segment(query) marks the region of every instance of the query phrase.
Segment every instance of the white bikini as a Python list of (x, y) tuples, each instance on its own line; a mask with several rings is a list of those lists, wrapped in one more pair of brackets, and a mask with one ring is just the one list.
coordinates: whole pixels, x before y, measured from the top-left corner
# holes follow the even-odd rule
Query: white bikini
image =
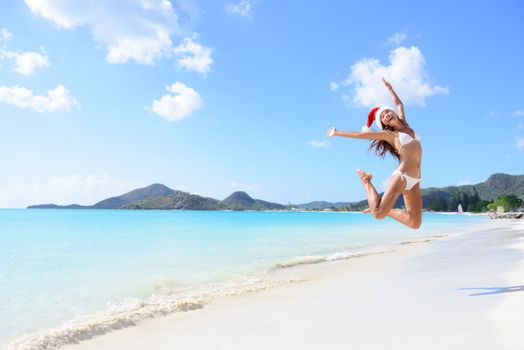
[[(401, 179), (403, 179), (406, 181), (406, 185), (405, 189), (408, 190), (412, 189), (415, 185), (419, 183), (421, 180), (410, 176), (405, 173), (401, 172), (398, 168), (393, 171), (393, 172), (391, 176), (400, 175)], [(418, 134), (415, 133), (415, 138), (411, 137), (409, 134), (405, 133), (399, 132), (399, 136), (400, 148), (401, 148), (405, 145), (415, 140), (420, 142), (420, 138)]]

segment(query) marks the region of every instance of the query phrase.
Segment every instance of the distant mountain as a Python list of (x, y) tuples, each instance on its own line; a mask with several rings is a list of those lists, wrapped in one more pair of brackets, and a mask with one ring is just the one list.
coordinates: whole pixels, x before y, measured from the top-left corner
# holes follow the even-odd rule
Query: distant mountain
[[(150, 209), (213, 210), (283, 210), (288, 208), (281, 204), (269, 202), (258, 199), (254, 199), (245, 192), (239, 191), (233, 193), (222, 201), (185, 192), (173, 190), (163, 184), (153, 184), (146, 187), (137, 189), (119, 196), (109, 198), (101, 201), (91, 206), (85, 206), (74, 204), (63, 206), (52, 204), (32, 205), (27, 208), (36, 209), (48, 208), (89, 209)], [(421, 190), (424, 209), (436, 210), (456, 210), (459, 202), (467, 210), (468, 203), (476, 206), (480, 201), (490, 201), (504, 194), (514, 194), (524, 200), (524, 175), (511, 175), (498, 173), (492, 175), (484, 182), (472, 185), (454, 186), (439, 188), (427, 188)], [(356, 202), (336, 202), (316, 201), (303, 204), (295, 204), (290, 206), (308, 210), (322, 210), (328, 208), (346, 208), (352, 210), (362, 210), (368, 206), (367, 199)], [(402, 195), (396, 202), (395, 207), (400, 207), (404, 205)]]
[[(485, 182), (471, 185), (450, 186), (439, 188), (434, 187), (421, 189), (423, 205), (425, 209), (448, 211), (446, 210), (455, 211), (459, 202), (463, 205), (469, 201), (474, 201), (476, 194), (480, 200), (491, 201), (505, 194), (513, 194), (524, 200), (524, 175), (511, 175), (500, 173), (492, 174)], [(362, 210), (368, 207), (367, 198), (361, 201), (348, 203), (344, 202), (339, 202), (335, 203), (319, 201), (305, 204), (293, 205), (307, 210), (317, 209), (349, 207), (352, 210)], [(404, 206), (403, 198), (401, 195), (393, 207), (400, 208)]]
[(174, 193), (175, 191), (162, 184), (152, 184), (152, 185), (142, 188), (137, 189), (119, 196), (109, 198), (101, 201), (91, 206), (85, 206), (76, 204), (66, 205), (47, 204), (33, 205), (28, 206), (28, 209), (44, 209), (42, 208), (51, 209), (119, 209), (124, 206), (143, 199), (144, 199), (169, 195)]
[(222, 201), (221, 204), (225, 207), (232, 210), (282, 210), (286, 208), (285, 206), (280, 204), (267, 202), (262, 200), (256, 199), (251, 198), (248, 194), (242, 191), (238, 191), (233, 193)]
[[(459, 203), (467, 212), (468, 208), (468, 204), (474, 204), (480, 201), (491, 201), (505, 194), (513, 194), (524, 200), (524, 175), (512, 175), (497, 173), (490, 176), (486, 181), (477, 184), (456, 186), (450, 186), (439, 188), (434, 187), (421, 189), (423, 204), (423, 208), (428, 209), (442, 211), (456, 211)], [(400, 209), (404, 204), (403, 199), (401, 196), (394, 206)], [(357, 206), (367, 206), (367, 201), (357, 202)]]
[(123, 195), (109, 198), (101, 201), (97, 203), (92, 206), (93, 209), (118, 209), (122, 207), (133, 203), (142, 200), (159, 197), (167, 196), (173, 194), (175, 191), (171, 189), (164, 185), (158, 183), (142, 188), (136, 189)]
[(143, 199), (123, 206), (120, 209), (150, 209), (181, 210), (211, 210), (226, 209), (221, 207), (220, 201), (212, 198), (208, 198), (197, 195), (193, 195), (189, 193), (180, 191), (173, 191), (173, 193), (169, 195)]
[(142, 209), (149, 210), (153, 209), (174, 210), (281, 210), (286, 208), (283, 205), (252, 198), (245, 192), (235, 192), (222, 201), (212, 198), (192, 194), (185, 192), (173, 190), (162, 184), (154, 184), (146, 187), (137, 189), (119, 196), (109, 198), (101, 201), (91, 206), (82, 206), (75, 204), (63, 206), (54, 204), (32, 205), (27, 208), (32, 209), (66, 209)]
[(237, 206), (244, 208), (250, 207), (255, 203), (254, 199), (249, 196), (246, 192), (240, 191), (238, 191), (233, 193), (222, 201), (224, 205), (232, 207)]
[(482, 199), (492, 200), (497, 198), (503, 194), (513, 194), (518, 196), (519, 198), (524, 199), (524, 175), (510, 175), (501, 173), (497, 173), (492, 175), (484, 182), (476, 185), (476, 189)]
[(169, 195), (144, 199), (122, 206), (121, 209), (153, 209), (186, 210), (272, 210), (285, 209), (285, 206), (276, 203), (272, 203), (256, 199), (251, 198), (247, 193), (240, 191), (233, 193), (225, 199), (221, 201), (212, 198), (195, 195), (186, 192), (174, 191), (174, 193)]
[(476, 191), (481, 199), (488, 200), (493, 200), (504, 194), (513, 194), (524, 200), (524, 175), (510, 175), (501, 173), (497, 173), (492, 175), (484, 182), (472, 185), (452, 186), (441, 188), (428, 188), (422, 190), (423, 195), (432, 195), (436, 192), (444, 192), (451, 194), (457, 191), (461, 191), (473, 194)]
[(254, 208), (250, 208), (252, 209), (259, 210), (282, 210), (286, 209), (286, 206), (276, 203), (264, 201), (259, 199), (254, 199), (255, 203)]

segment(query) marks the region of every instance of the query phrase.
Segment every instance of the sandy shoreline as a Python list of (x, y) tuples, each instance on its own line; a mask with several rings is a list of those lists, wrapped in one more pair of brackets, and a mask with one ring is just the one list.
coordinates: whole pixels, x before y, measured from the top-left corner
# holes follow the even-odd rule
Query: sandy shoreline
[(128, 327), (61, 348), (70, 350), (93, 349), (346, 349), (521, 349), (524, 345), (524, 336), (520, 330), (524, 321), (524, 253), (524, 223), (517, 221), (490, 222), (478, 231), (438, 238), (427, 243), (399, 245), (392, 253), (372, 255), (357, 259), (302, 266), (277, 272), (285, 275), (308, 280), (241, 296), (219, 300), (199, 309), (140, 322), (137, 326)]

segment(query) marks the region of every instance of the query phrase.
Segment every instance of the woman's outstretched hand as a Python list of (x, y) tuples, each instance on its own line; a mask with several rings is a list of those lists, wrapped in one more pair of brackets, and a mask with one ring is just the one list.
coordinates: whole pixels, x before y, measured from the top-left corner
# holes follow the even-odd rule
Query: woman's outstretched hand
[(337, 128), (333, 127), (329, 129), (328, 129), (326, 133), (327, 136), (330, 137), (334, 136), (336, 131), (336, 129)]
[(399, 114), (399, 118), (405, 121), (405, 119), (403, 109), (403, 105), (400, 99), (394, 90), (391, 84), (383, 77), (382, 78), (383, 82), (390, 92), (392, 96), (393, 102), (397, 105)]
[(392, 85), (386, 80), (384, 79), (386, 78), (382, 77), (382, 80), (388, 89), (393, 89)]

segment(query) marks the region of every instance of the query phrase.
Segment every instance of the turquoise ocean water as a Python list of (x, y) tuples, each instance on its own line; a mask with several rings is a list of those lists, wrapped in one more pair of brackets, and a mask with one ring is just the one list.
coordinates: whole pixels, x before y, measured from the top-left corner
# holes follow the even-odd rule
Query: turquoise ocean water
[(452, 232), (487, 222), (484, 216), (425, 214), (423, 226), (417, 231), (408, 229), (390, 219), (378, 221), (368, 214), (337, 212), (240, 212), (218, 211), (132, 211), (110, 210), (30, 210), (2, 209), (0, 215), (0, 344), (7, 347), (14, 341), (19, 348), (35, 348), (65, 343), (76, 335), (80, 338), (89, 332), (102, 333), (142, 317), (152, 317), (185, 308), (192, 308), (186, 302), (206, 295), (208, 299), (215, 293), (243, 285), (253, 286), (264, 281), (263, 275), (276, 267), (314, 261), (331, 260), (384, 250), (387, 246), (419, 237)]

